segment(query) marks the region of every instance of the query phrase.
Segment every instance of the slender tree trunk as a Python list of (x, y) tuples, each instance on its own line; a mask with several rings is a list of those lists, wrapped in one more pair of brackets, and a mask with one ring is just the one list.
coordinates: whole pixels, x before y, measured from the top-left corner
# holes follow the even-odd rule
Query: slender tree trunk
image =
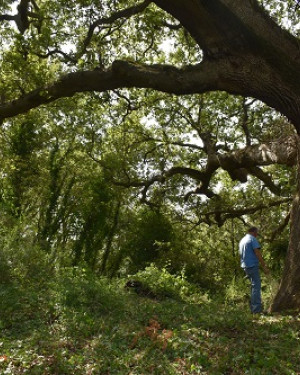
[(300, 137), (298, 137), (297, 151), (297, 190), (294, 198), (291, 212), (290, 231), (289, 247), (285, 262), (282, 278), (279, 289), (271, 305), (270, 310), (273, 312), (277, 312), (290, 309), (300, 309)]
[(110, 253), (115, 233), (118, 226), (121, 203), (119, 200), (114, 214), (113, 222), (112, 226), (109, 231), (106, 245), (103, 256), (100, 272), (100, 274), (104, 274), (106, 266)]

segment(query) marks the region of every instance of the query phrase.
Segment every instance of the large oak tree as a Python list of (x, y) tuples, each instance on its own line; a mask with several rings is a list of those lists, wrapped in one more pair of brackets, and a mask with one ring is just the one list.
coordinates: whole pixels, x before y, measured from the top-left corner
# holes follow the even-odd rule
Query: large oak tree
[[(299, 144), (300, 120), (300, 57), (299, 38), (276, 22), (257, 0), (160, 0), (140, 2), (120, 1), (97, 2), (89, 1), (67, 1), (47, 2), (35, 0), (21, 0), (13, 12), (9, 0), (6, 5), (0, 4), (0, 16), (3, 47), (2, 68), (5, 72), (2, 76), (0, 114), (1, 123), (62, 98), (85, 92), (104, 92), (117, 89), (146, 88), (176, 95), (196, 94), (214, 91), (225, 91), (234, 95), (256, 98), (281, 113), (294, 126), (295, 135), (261, 145), (253, 145), (248, 142), (246, 147), (241, 150), (220, 154), (209, 135), (201, 135), (207, 155), (207, 163), (203, 171), (187, 168), (170, 168), (165, 175), (155, 177), (160, 182), (176, 174), (185, 174), (201, 182), (195, 193), (210, 195), (209, 183), (212, 175), (219, 167), (227, 170), (231, 177), (244, 181), (249, 173), (254, 175), (275, 191), (276, 187), (269, 178), (259, 167), (276, 163), (288, 165), (296, 164), (300, 172)], [(272, 304), (272, 311), (300, 307), (300, 181), (299, 176), (291, 212), (289, 249), (280, 288)], [(162, 63), (156, 53), (163, 34), (171, 38), (179, 37), (177, 43), (187, 43), (190, 47), (189, 53), (183, 54), (181, 63), (174, 65)], [(275, 7), (281, 4), (278, 0), (269, 3)]]

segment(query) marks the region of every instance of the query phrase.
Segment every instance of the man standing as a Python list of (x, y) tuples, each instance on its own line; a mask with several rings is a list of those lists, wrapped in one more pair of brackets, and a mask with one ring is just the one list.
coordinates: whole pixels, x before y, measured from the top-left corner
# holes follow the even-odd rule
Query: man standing
[(263, 259), (260, 250), (261, 246), (256, 238), (258, 234), (258, 229), (255, 227), (251, 227), (248, 232), (242, 239), (239, 244), (239, 252), (241, 260), (241, 266), (244, 270), (247, 276), (251, 283), (251, 298), (250, 305), (252, 313), (262, 313), (261, 290), (261, 283), (259, 269), (259, 263), (262, 266), (265, 273), (269, 274), (270, 272)]

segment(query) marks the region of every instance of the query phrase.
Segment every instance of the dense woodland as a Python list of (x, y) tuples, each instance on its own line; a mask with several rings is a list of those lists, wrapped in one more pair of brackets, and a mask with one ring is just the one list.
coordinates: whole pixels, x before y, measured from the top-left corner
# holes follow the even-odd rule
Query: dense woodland
[[(70, 317), (76, 304), (85, 329), (96, 316), (84, 322), (85, 314), (93, 314), (93, 304), (107, 313), (105, 303), (118, 310), (103, 284), (111, 282), (122, 306), (127, 292), (123, 287), (131, 277), (148, 285), (156, 298), (174, 298), (212, 307), (212, 299), (242, 304), (239, 309), (247, 309), (247, 289), (239, 266), (238, 243), (250, 225), (259, 226), (264, 258), (272, 271), (272, 281), (264, 279), (265, 302), (271, 306), (271, 311), (298, 311), (300, 305), (300, 205), (299, 205), (300, 49), (299, 49), (299, 4), (292, 0), (147, 0), (135, 1), (58, 0), (0, 0), (0, 279), (5, 302), (1, 311), (1, 328), (8, 330), (15, 327), (14, 319), (25, 320), (42, 298), (40, 319), (46, 313), (48, 324), (55, 324), (63, 316), (74, 329), (79, 328)], [(172, 372), (167, 365), (153, 373), (245, 373), (242, 364), (239, 372), (229, 372), (236, 364), (233, 359), (227, 370), (225, 362), (219, 363), (210, 346), (200, 362), (213, 372), (198, 372), (194, 363), (177, 362), (177, 372)], [(31, 374), (77, 373), (74, 368), (52, 367)], [(285, 373), (279, 356), (276, 371), (257, 367), (253, 374)], [(218, 314), (205, 321), (208, 311), (203, 312), (203, 325), (218, 327)], [(18, 310), (21, 296), (31, 296), (21, 310)], [(53, 305), (46, 307), (46, 300), (36, 294), (39, 288)], [(121, 366), (105, 373), (128, 373)], [(149, 301), (141, 308), (157, 314)], [(206, 357), (212, 355), (217, 367), (210, 367)], [(67, 308), (54, 298), (64, 295)], [(180, 306), (160, 307), (177, 313)], [(12, 373), (23, 373), (14, 361)], [(189, 319), (195, 323), (195, 312), (187, 312)], [(150, 368), (130, 373), (152, 373)], [(165, 322), (177, 318), (164, 315)], [(126, 312), (123, 307), (119, 308), (124, 320)], [(280, 350), (279, 346), (274, 349), (274, 359)], [(0, 362), (6, 363), (6, 356), (0, 356)], [(231, 329), (242, 331), (242, 325)]]

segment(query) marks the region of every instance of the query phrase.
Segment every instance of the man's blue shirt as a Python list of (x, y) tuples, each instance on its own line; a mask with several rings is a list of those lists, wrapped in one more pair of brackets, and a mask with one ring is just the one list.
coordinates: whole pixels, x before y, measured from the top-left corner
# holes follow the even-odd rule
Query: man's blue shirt
[(241, 267), (244, 268), (252, 267), (257, 266), (259, 265), (259, 261), (253, 249), (257, 249), (261, 247), (259, 243), (255, 237), (250, 234), (246, 234), (242, 239), (239, 244), (239, 252), (241, 260)]

